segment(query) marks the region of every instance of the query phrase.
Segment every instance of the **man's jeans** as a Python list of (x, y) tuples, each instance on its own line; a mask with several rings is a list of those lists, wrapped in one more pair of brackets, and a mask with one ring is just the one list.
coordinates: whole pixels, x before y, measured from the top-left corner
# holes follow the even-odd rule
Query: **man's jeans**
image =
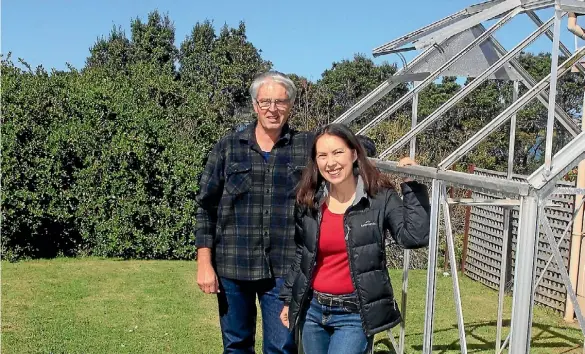
[(301, 337), (304, 352), (308, 354), (359, 354), (368, 353), (373, 343), (373, 337), (368, 338), (363, 329), (359, 313), (351, 312), (347, 309), (342, 307), (323, 305), (313, 298), (304, 320)]
[(240, 281), (220, 277), (220, 291), (218, 295), (221, 330), (225, 354), (241, 354), (254, 353), (257, 311), (256, 306), (256, 296), (260, 304), (262, 319), (263, 341), (263, 353), (267, 354), (286, 353), (297, 353), (293, 335), (280, 321), (280, 314), (283, 308), (283, 302), (278, 299), (279, 290), (284, 282), (283, 278), (269, 279), (254, 281)]

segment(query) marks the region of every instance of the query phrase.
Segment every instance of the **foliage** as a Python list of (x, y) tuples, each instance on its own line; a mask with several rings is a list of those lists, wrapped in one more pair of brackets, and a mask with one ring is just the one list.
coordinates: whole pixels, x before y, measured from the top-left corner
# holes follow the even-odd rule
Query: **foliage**
[[(113, 30), (108, 39), (99, 39), (92, 48), (85, 68), (66, 72), (22, 69), (8, 57), (2, 61), (3, 136), (2, 253), (9, 259), (28, 257), (54, 257), (58, 255), (90, 255), (138, 258), (188, 259), (194, 256), (194, 197), (206, 152), (240, 118), (235, 112), (251, 102), (246, 88), (256, 72), (267, 69), (271, 64), (262, 60), (257, 49), (245, 39), (245, 28), (243, 24), (236, 30), (224, 27), (217, 39), (213, 33), (211, 56), (216, 62), (200, 61), (213, 69), (202, 74), (196, 64), (197, 60), (185, 50), (192, 38), (185, 39), (181, 53), (174, 46), (174, 29), (169, 19), (153, 11), (144, 24), (139, 18), (132, 21), (132, 37), (128, 40), (121, 30)], [(196, 24), (193, 37), (204, 28), (210, 24)], [(177, 70), (174, 65), (179, 55), (184, 64)], [(193, 82), (207, 84), (198, 88)]]
[[(2, 252), (8, 259), (85, 255), (143, 258), (187, 259), (193, 257), (194, 200), (198, 179), (208, 151), (219, 139), (236, 126), (254, 119), (248, 88), (255, 75), (272, 68), (272, 63), (262, 58), (262, 52), (248, 40), (244, 22), (234, 29), (224, 25), (218, 32), (210, 21), (195, 24), (190, 34), (176, 48), (174, 26), (169, 17), (154, 11), (144, 21), (138, 18), (131, 20), (129, 38), (120, 27), (114, 27), (107, 37), (98, 38), (91, 48), (84, 68), (61, 71), (30, 68), (26, 62), (14, 63), (9, 55), (2, 60), (1, 70), (3, 139)], [(362, 53), (336, 62), (315, 83), (291, 72), (291, 77), (299, 89), (290, 123), (303, 131), (331, 122), (396, 72), (396, 66), (388, 63), (377, 65)], [(490, 79), (482, 84), (417, 138), (417, 159), (422, 164), (435, 165), (503, 110), (512, 101), (512, 83)], [(517, 173), (529, 173), (543, 161), (546, 108), (537, 101), (519, 111), (514, 156)], [(480, 144), (453, 168), (465, 170), (470, 162), (484, 168), (505, 171), (508, 157), (507, 124)], [(411, 106), (406, 105), (368, 132), (382, 152), (410, 129)], [(445, 77), (420, 92), (418, 112), (420, 122), (463, 88), (457, 78)], [(577, 74), (568, 74), (559, 83), (558, 103), (575, 118), (581, 113), (583, 79)], [(381, 113), (409, 89), (401, 84), (351, 123), (352, 128), (360, 127)], [(550, 71), (550, 55), (522, 53), (518, 59), (538, 81)], [(562, 129), (556, 129), (555, 151), (571, 137)], [(406, 147), (393, 158), (408, 153)]]

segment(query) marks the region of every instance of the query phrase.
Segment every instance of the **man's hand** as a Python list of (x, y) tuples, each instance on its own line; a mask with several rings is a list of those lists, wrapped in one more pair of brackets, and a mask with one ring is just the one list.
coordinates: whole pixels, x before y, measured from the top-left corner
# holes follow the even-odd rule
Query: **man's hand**
[(288, 305), (284, 305), (283, 310), (282, 310), (280, 315), (280, 319), (282, 323), (285, 327), (289, 328), (289, 316), (288, 318), (289, 312), (289, 307)]
[(197, 283), (199, 287), (204, 293), (209, 294), (220, 293), (219, 284), (217, 276), (211, 262), (211, 250), (208, 248), (199, 248), (197, 254), (198, 263), (197, 278)]
[[(409, 157), (403, 157), (398, 163), (398, 167), (412, 166), (417, 165), (416, 161), (415, 161)], [(404, 182), (409, 182), (413, 181), (413, 179), (409, 177), (402, 178)]]

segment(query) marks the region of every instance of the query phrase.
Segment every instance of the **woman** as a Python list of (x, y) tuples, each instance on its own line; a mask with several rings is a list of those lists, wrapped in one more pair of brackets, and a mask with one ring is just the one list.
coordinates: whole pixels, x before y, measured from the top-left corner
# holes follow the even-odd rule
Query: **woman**
[[(280, 297), (286, 303), (281, 314), (281, 321), (292, 330), (299, 326), (304, 351), (308, 354), (332, 353), (341, 354), (365, 353), (371, 347), (374, 334), (397, 325), (401, 319), (390, 282), (385, 260), (385, 235), (388, 230), (396, 242), (406, 248), (416, 248), (428, 245), (429, 221), (429, 204), (426, 186), (410, 180), (402, 184), (403, 202), (399, 197), (389, 179), (378, 171), (367, 158), (364, 149), (352, 132), (342, 124), (330, 124), (320, 129), (316, 134), (309, 161), (299, 184), (295, 214), (297, 247), (295, 260), (282, 288)], [(400, 165), (415, 164), (409, 158), (401, 160)]]

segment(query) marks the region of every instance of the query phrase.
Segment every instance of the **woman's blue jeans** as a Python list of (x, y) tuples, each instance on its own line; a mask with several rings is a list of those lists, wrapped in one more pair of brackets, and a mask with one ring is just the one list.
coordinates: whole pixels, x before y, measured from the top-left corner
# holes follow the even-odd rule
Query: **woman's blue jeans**
[(322, 305), (313, 297), (302, 326), (302, 332), (301, 339), (304, 353), (309, 354), (360, 354), (367, 353), (373, 343), (373, 337), (367, 337), (363, 329), (359, 313), (353, 312), (343, 307)]

